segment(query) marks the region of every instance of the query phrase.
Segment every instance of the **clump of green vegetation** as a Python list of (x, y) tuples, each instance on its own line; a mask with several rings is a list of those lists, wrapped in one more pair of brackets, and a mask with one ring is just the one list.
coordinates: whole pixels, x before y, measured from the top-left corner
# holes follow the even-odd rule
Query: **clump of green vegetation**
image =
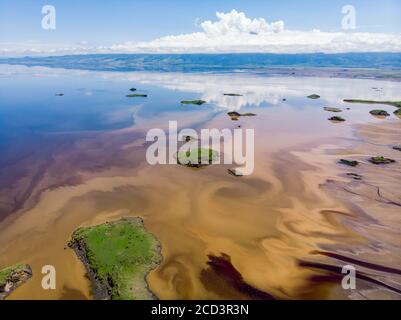
[(29, 265), (21, 264), (17, 264), (4, 269), (0, 270), (0, 300), (4, 299), (13, 291), (19, 286), (26, 282), (30, 278), (32, 277), (32, 271)]
[(382, 101), (370, 100), (352, 99), (345, 99), (342, 101), (350, 103), (354, 103), (373, 104), (379, 104), (390, 105), (399, 108), (401, 108), (401, 101)]
[(182, 103), (180, 104), (188, 104), (201, 105), (207, 102), (203, 100), (184, 100), (180, 102)]
[(374, 109), (376, 110), (371, 110), (370, 113), (371, 114), (375, 116), (390, 116), (390, 115), (387, 111), (379, 109)]
[(340, 158), (339, 163), (342, 164), (354, 167), (358, 165), (359, 163), (358, 161), (354, 160), (341, 159)]
[(118, 221), (105, 223), (97, 226), (76, 229), (72, 235), (71, 239), (68, 244), (76, 252), (78, 256), (85, 265), (93, 286), (93, 294), (96, 299), (131, 300), (134, 299), (153, 299), (154, 297), (148, 288), (145, 278), (149, 272), (153, 269), (160, 263), (161, 259), (158, 242), (150, 233), (146, 231), (140, 218), (125, 218)]
[(131, 97), (129, 98), (134, 97), (146, 97), (149, 95), (145, 94), (129, 94), (127, 95), (125, 96), (127, 97)]
[(346, 120), (339, 116), (334, 116), (330, 118), (327, 120), (338, 122), (342, 122), (346, 121)]
[(398, 109), (395, 111), (394, 112), (395, 115), (401, 117), (401, 108), (399, 109)]
[(225, 96), (231, 96), (235, 97), (244, 96), (242, 94), (230, 93), (224, 93)]
[(312, 99), (319, 99), (320, 97), (320, 95), (314, 94), (307, 96), (307, 98)]
[(375, 164), (387, 164), (394, 163), (395, 161), (395, 160), (381, 156), (375, 156), (377, 157), (372, 157), (368, 160), (372, 163)]
[(181, 151), (177, 153), (177, 163), (183, 165), (195, 168), (198, 168), (210, 165), (218, 156), (218, 152), (212, 149), (208, 148), (197, 148), (191, 150), (185, 151)]

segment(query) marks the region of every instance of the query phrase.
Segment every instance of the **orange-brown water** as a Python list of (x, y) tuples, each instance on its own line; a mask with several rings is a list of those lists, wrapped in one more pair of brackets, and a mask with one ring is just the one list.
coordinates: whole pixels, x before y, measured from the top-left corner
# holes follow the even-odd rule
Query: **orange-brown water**
[[(65, 150), (59, 152), (41, 180), (40, 185), (52, 185), (58, 172), (76, 177), (76, 183), (66, 184), (41, 191), (38, 198), (18, 212), (9, 216), (0, 223), (0, 265), (8, 265), (18, 262), (28, 263), (33, 267), (34, 277), (14, 292), (9, 299), (90, 299), (90, 286), (83, 267), (72, 250), (65, 247), (70, 235), (77, 227), (95, 224), (125, 216), (142, 216), (146, 227), (161, 243), (163, 263), (146, 278), (151, 289), (159, 299), (246, 299), (271, 295), (279, 299), (373, 297), (400, 298), (398, 294), (363, 280), (358, 291), (348, 292), (341, 289), (341, 281), (334, 274), (317, 267), (300, 266), (300, 260), (342, 266), (341, 260), (334, 260), (316, 252), (332, 252), (385, 266), (401, 269), (400, 250), (400, 207), (394, 203), (400, 203), (401, 153), (390, 148), (401, 136), (401, 121), (393, 120), (355, 126), (331, 123), (324, 118), (319, 122), (308, 119), (308, 111), (293, 114), (285, 105), (279, 111), (258, 110), (255, 118), (241, 118), (239, 123), (231, 121), (224, 113), (214, 117), (178, 118), (180, 126), (195, 127), (202, 121), (202, 128), (234, 128), (240, 123), (242, 127), (255, 129), (255, 171), (251, 176), (235, 177), (228, 174), (226, 165), (215, 165), (199, 170), (176, 165), (149, 166), (144, 157), (146, 146), (144, 136), (148, 128), (166, 127), (171, 115), (166, 114), (153, 121), (138, 121), (134, 127), (100, 134), (82, 140)], [(355, 170), (337, 165), (338, 158), (353, 156), (361, 160), (379, 153), (397, 159), (397, 163), (387, 167), (376, 167), (365, 162), (357, 169), (370, 185), (380, 186), (382, 195), (394, 202), (376, 200), (366, 185), (356, 186), (344, 173)], [(41, 267), (50, 264), (57, 269), (57, 289), (48, 291), (41, 289)], [(89, 170), (79, 169), (82, 153), (92, 160), (113, 155), (113, 164), (104, 163), (98, 168)], [(368, 269), (367, 273), (399, 289), (400, 284), (398, 276)]]

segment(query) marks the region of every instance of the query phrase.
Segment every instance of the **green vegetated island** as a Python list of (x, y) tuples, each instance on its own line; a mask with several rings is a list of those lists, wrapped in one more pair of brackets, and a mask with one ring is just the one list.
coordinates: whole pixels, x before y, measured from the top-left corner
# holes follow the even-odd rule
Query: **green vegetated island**
[(74, 231), (68, 244), (69, 247), (73, 249), (85, 266), (92, 284), (92, 291), (94, 299), (107, 300), (147, 300), (156, 298), (149, 289), (146, 281), (146, 277), (149, 272), (159, 265), (162, 259), (160, 252), (160, 245), (154, 236), (145, 229), (141, 218), (123, 218), (123, 219), (90, 227), (82, 227)]
[(201, 105), (206, 103), (206, 101), (202, 100), (183, 100), (182, 99), (181, 104), (185, 104), (189, 105), (190, 104), (197, 105)]
[(219, 153), (213, 149), (207, 148), (196, 148), (191, 150), (185, 151), (181, 151), (177, 153), (177, 160), (178, 164), (179, 164), (194, 168), (199, 168), (207, 166), (211, 164), (218, 157)]
[(32, 277), (32, 271), (30, 265), (21, 264), (17, 264), (0, 270), (0, 300), (3, 300), (17, 288), (28, 280)]

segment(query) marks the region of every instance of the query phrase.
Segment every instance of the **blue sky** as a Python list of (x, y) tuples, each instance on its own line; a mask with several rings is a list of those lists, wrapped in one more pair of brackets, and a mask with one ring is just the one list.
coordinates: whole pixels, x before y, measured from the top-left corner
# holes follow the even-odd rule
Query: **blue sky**
[[(200, 1), (180, 0), (146, 0), (141, 1), (117, 0), (110, 1), (92, 0), (48, 0), (44, 1), (8, 0), (0, 0), (0, 43), (21, 43), (30, 41), (59, 44), (76, 43), (84, 41), (88, 42), (92, 45), (110, 45), (127, 41), (148, 41), (165, 36), (172, 35), (187, 34), (200, 31), (195, 21), (216, 20), (216, 12), (229, 12), (233, 9), (245, 13), (248, 18), (264, 18), (267, 22), (271, 22), (280, 20), (284, 21), (286, 29), (305, 31), (316, 29), (329, 32), (341, 31), (341, 8), (348, 3), (356, 7), (358, 32), (401, 34), (401, 1), (397, 0), (348, 0), (344, 1), (336, 0), (325, 1), (319, 0), (305, 0), (301, 1), (289, 0), (274, 1), (270, 0), (204, 0)], [(57, 29), (53, 31), (46, 31), (41, 28), (41, 11), (42, 5), (55, 5), (57, 12)]]

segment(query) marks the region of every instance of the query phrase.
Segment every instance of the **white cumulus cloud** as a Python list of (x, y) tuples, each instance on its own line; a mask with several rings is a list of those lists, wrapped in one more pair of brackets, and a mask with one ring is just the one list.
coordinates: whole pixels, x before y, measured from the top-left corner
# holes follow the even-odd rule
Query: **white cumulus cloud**
[(279, 21), (268, 24), (265, 19), (261, 18), (257, 19), (253, 19), (247, 18), (243, 12), (238, 12), (233, 10), (228, 13), (223, 13), (217, 12), (216, 15), (219, 20), (215, 22), (209, 21), (205, 21), (200, 24), (201, 27), (206, 36), (210, 38), (233, 35), (251, 34), (256, 35), (266, 33), (277, 33), (284, 30), (284, 21)]
[(18, 53), (22, 54), (39, 53), (63, 54), (72, 53), (218, 53), (241, 52), (280, 53), (309, 53), (320, 52), (331, 53), (354, 52), (401, 52), (401, 34), (372, 33), (364, 32), (327, 32), (317, 29), (309, 31), (287, 30), (283, 21), (269, 22), (262, 18), (251, 19), (244, 13), (233, 10), (227, 13), (217, 12), (215, 21), (207, 20), (196, 24), (202, 29), (198, 32), (185, 34), (164, 36), (147, 42), (127, 42), (106, 46), (91, 46), (85, 42), (72, 46), (64, 45), (51, 48), (39, 45), (23, 49), (19, 46), (7, 47), (1, 44), (0, 51), (4, 54)]

